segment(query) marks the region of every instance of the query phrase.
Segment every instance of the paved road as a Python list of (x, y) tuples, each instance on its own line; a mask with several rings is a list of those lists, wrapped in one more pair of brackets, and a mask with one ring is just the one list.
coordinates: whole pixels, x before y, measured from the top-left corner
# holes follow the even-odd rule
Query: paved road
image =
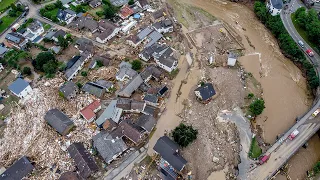
[[(269, 179), (277, 172), (279, 168), (283, 166), (298, 149), (305, 144), (307, 140), (311, 138), (320, 128), (320, 118), (310, 119), (311, 115), (316, 109), (320, 107), (320, 98), (318, 97), (316, 98), (314, 106), (288, 131), (264, 154), (268, 155), (271, 154), (270, 158), (267, 163), (260, 166), (255, 167), (252, 171), (248, 173), (248, 179)], [(296, 30), (291, 20), (291, 12), (296, 11), (300, 7), (304, 5), (296, 0), (292, 0), (287, 11), (282, 11), (281, 15), (280, 15), (284, 25), (288, 32), (295, 41), (296, 43), (300, 40), (304, 42), (306, 48), (300, 48), (305, 52), (306, 49), (312, 49), (313, 52), (315, 52), (301, 37)], [(306, 54), (309, 59), (314, 65), (318, 65), (320, 61), (320, 55), (315, 53), (315, 57), (310, 57)], [(296, 138), (292, 141), (286, 138), (296, 129), (300, 132)], [(317, 73), (320, 74), (320, 67), (316, 66)]]
[[(29, 12), (27, 16), (19, 21), (17, 22), (21, 24), (22, 24), (25, 19), (32, 18), (37, 19), (48, 24), (49, 24), (57, 29), (61, 29), (68, 33), (72, 33), (72, 35), (77, 37), (80, 38), (80, 37), (88, 39), (80, 33), (66, 27), (62, 26), (61, 26), (46, 19), (39, 15), (39, 10), (44, 6), (47, 4), (53, 3), (56, 1), (52, 1), (44, 4), (35, 4), (32, 2), (28, 0), (20, 0), (20, 2), (26, 5), (28, 5), (29, 9)], [(92, 41), (94, 45), (103, 49), (107, 49), (108, 48), (105, 44), (101, 44), (95, 41)], [(0, 38), (0, 42), (2, 42), (5, 40), (5, 36), (12, 31), (9, 28)]]

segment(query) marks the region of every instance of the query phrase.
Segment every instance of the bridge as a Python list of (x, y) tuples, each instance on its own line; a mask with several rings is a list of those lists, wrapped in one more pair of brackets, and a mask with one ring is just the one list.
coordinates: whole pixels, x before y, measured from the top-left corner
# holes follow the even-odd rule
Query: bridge
[[(248, 173), (248, 179), (257, 180), (264, 180), (272, 178), (278, 171), (298, 150), (302, 146), (320, 129), (320, 117), (313, 118), (312, 115), (320, 106), (320, 95), (317, 95), (313, 105), (302, 117), (297, 119), (297, 123), (293, 126), (266, 151), (265, 155), (270, 155), (269, 160), (265, 163), (261, 165), (254, 167)], [(296, 43), (300, 40), (304, 42), (306, 48), (301, 48), (304, 53), (306, 49), (312, 49), (313, 52), (315, 52), (303, 39), (296, 30), (291, 20), (290, 14), (303, 5), (298, 0), (293, 0), (288, 4), (289, 6), (288, 11), (282, 11), (280, 16), (285, 27), (290, 35), (295, 41)], [(320, 57), (319, 54), (315, 53), (314, 57), (309, 57), (306, 53), (306, 55), (312, 63), (316, 69), (318, 76), (320, 73), (320, 68), (318, 65), (320, 61)], [(296, 128), (300, 132), (293, 140), (289, 140), (288, 137)]]

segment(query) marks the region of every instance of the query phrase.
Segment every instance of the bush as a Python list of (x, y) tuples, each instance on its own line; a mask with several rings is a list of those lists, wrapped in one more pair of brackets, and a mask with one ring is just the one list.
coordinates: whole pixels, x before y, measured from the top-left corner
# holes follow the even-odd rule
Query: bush
[(36, 69), (46, 73), (46, 74), (51, 76), (56, 72), (58, 65), (58, 64), (54, 56), (51, 52), (42, 52), (38, 54), (35, 60), (34, 66)]
[(80, 89), (84, 86), (79, 82), (76, 83), (79, 89)]
[(86, 71), (82, 71), (81, 74), (84, 78), (85, 77), (87, 76), (87, 72)]
[(96, 63), (98, 64), (96, 64), (98, 67), (102, 67), (103, 66), (103, 62), (101, 60), (97, 60)]
[(180, 123), (180, 125), (173, 130), (172, 135), (174, 139), (174, 141), (182, 147), (186, 147), (187, 146), (194, 141), (197, 137), (198, 131), (191, 126), (188, 126), (182, 123)]
[(134, 4), (134, 0), (129, 0), (128, 3), (129, 5), (133, 5)]
[(265, 105), (265, 103), (263, 99), (258, 99), (254, 100), (251, 104), (250, 103), (249, 110), (252, 114), (252, 115), (256, 116), (261, 114), (263, 111), (265, 107), (264, 103)]
[(253, 93), (249, 93), (247, 97), (248, 99), (252, 99), (254, 96), (254, 94)]
[(138, 71), (136, 70), (140, 70), (142, 67), (142, 62), (139, 60), (135, 60), (131, 63), (132, 65), (132, 69)]
[(24, 67), (22, 71), (23, 74), (27, 75), (31, 75), (32, 71), (31, 73), (31, 68), (29, 67)]

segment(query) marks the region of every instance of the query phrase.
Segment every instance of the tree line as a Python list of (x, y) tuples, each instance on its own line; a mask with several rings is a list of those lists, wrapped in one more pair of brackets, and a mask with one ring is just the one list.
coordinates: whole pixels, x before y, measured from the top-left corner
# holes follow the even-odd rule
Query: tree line
[(319, 85), (319, 79), (313, 66), (306, 58), (304, 54), (299, 48), (298, 46), (289, 34), (285, 28), (283, 24), (279, 15), (275, 16), (273, 16), (269, 13), (265, 3), (258, 1), (256, 1), (254, 5), (254, 11), (259, 20), (269, 29), (278, 41), (279, 46), (285, 56), (290, 59), (295, 63), (298, 64), (298, 67), (301, 67), (303, 72), (305, 72), (309, 87), (312, 89), (316, 89)]
[(320, 45), (320, 21), (318, 17), (317, 12), (313, 9), (307, 11), (305, 7), (302, 7), (298, 9), (297, 10), (294, 14), (297, 23), (303, 30), (307, 31), (306, 32), (309, 40), (314, 43), (319, 47)]

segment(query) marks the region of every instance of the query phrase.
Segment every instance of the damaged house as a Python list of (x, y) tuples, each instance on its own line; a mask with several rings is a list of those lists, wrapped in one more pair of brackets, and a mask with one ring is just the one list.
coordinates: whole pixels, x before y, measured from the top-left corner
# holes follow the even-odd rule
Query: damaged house
[(132, 65), (130, 63), (122, 61), (119, 66), (120, 69), (119, 70), (116, 75), (116, 78), (117, 80), (122, 82), (123, 81), (126, 79), (131, 79), (138, 74), (135, 70), (132, 69)]
[(96, 121), (97, 126), (101, 128), (102, 128), (104, 123), (108, 120), (111, 120), (115, 122), (115, 123), (119, 123), (122, 112), (122, 109), (117, 107), (116, 104), (117, 104), (117, 100), (112, 100), (105, 110), (104, 111)]
[(67, 135), (74, 126), (73, 120), (72, 122), (64, 113), (59, 110), (55, 108), (56, 109), (52, 109), (47, 112), (44, 118), (51, 127), (55, 129), (58, 133), (64, 136), (65, 135)]
[(100, 43), (105, 43), (114, 37), (119, 33), (120, 29), (120, 28), (115, 25), (111, 22), (107, 20), (100, 20), (98, 24), (98, 27), (100, 31), (99, 35), (96, 37), (96, 41)]
[(23, 156), (13, 164), (0, 175), (0, 179), (3, 180), (18, 180), (22, 179), (32, 172), (34, 168), (33, 164), (32, 164), (26, 156)]
[(96, 119), (96, 113), (101, 109), (101, 105), (100, 100), (96, 100), (94, 101), (80, 111), (81, 116), (88, 121), (91, 122)]

